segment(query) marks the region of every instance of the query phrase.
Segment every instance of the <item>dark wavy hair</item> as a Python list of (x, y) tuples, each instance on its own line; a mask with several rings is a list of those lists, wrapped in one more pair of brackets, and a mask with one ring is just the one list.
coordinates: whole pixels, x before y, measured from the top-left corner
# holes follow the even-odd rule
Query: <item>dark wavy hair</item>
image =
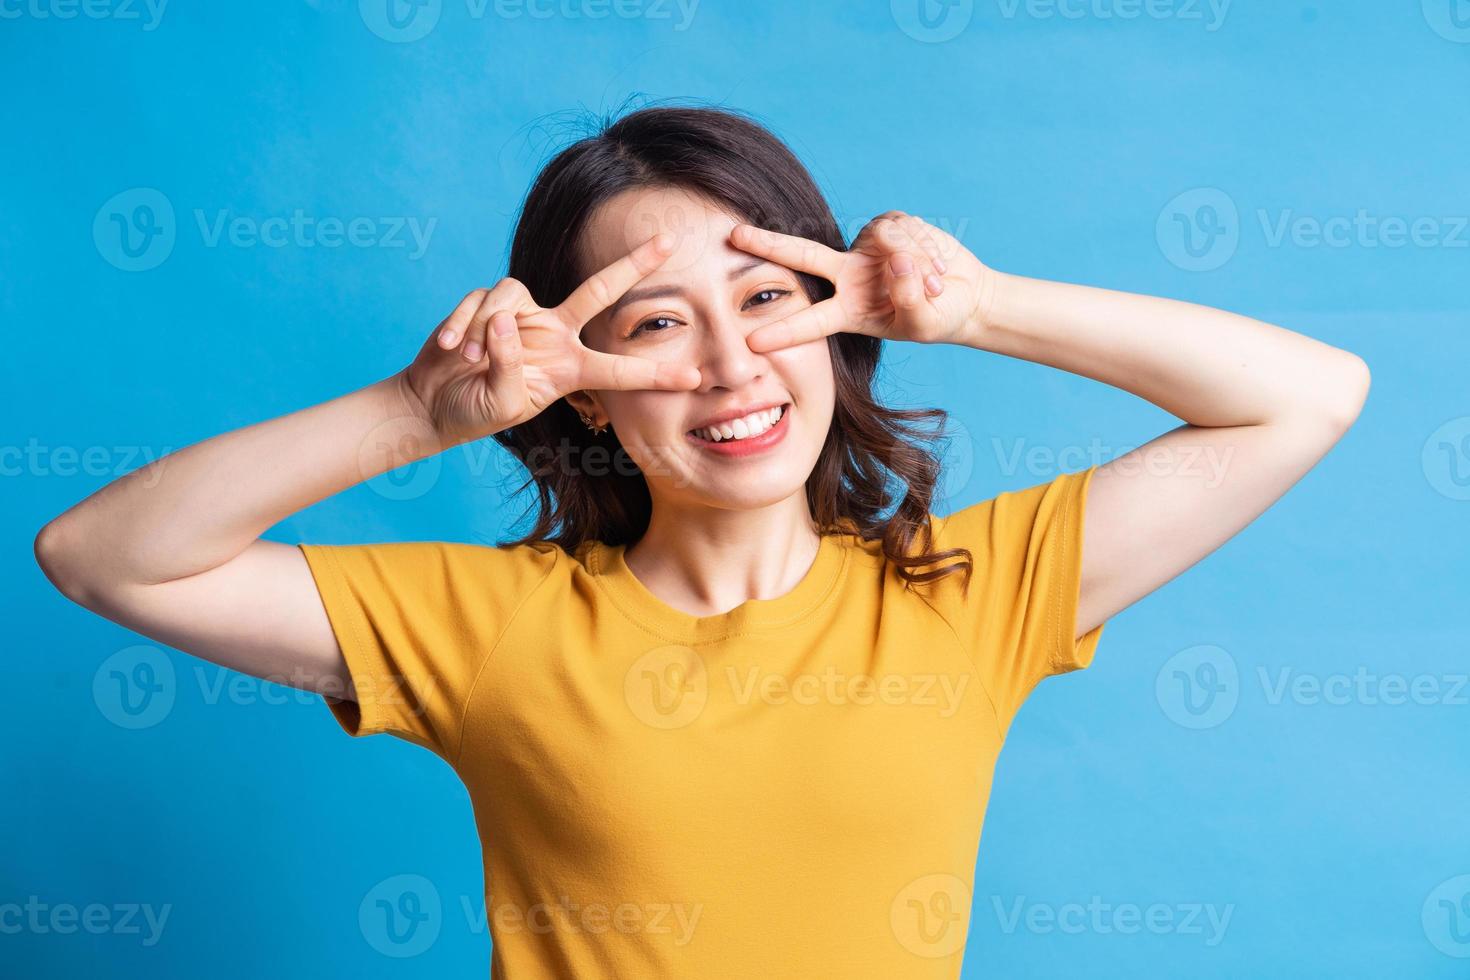
[[(644, 107), (618, 118), (603, 116), (595, 132), (560, 151), (538, 174), (523, 203), (511, 246), (508, 275), (522, 283), (541, 307), (558, 306), (594, 270), (583, 268), (580, 236), (597, 207), (629, 188), (672, 186), (703, 196), (745, 223), (814, 240), (837, 250), (848, 250), (836, 220), (810, 174), (783, 142), (747, 115), (730, 110), (686, 105)], [(938, 409), (892, 409), (879, 403), (873, 389), (882, 344), (877, 338), (842, 332), (828, 338), (835, 379), (835, 415), (805, 491), (818, 533), (855, 533), (864, 541), (881, 539), (883, 552), (907, 583), (926, 583), (964, 569), (967, 586), (973, 562), (967, 548), (934, 551), (929, 509), (941, 462), (927, 445), (940, 437), (948, 413)], [(595, 438), (564, 398), (530, 420), (493, 435), (530, 473), (517, 494), (534, 484), (539, 498), (535, 525), (512, 545), (550, 542), (572, 553), (592, 538), (610, 545), (634, 543), (647, 530), (652, 503), (645, 478), (610, 428)], [(799, 281), (813, 304), (833, 296), (833, 284), (798, 270)], [(963, 562), (923, 572), (918, 569), (957, 557)], [(588, 461), (588, 465), (566, 465), (568, 459)]]

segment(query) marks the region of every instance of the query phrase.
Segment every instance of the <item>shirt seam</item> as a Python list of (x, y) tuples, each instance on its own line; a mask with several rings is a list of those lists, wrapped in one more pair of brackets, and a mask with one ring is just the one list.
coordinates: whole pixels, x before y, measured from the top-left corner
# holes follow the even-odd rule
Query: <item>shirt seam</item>
[(1048, 631), (1053, 637), (1048, 655), (1048, 666), (1052, 674), (1059, 672), (1063, 665), (1063, 654), (1069, 652), (1066, 645), (1069, 641), (1075, 645), (1075, 638), (1062, 636), (1060, 623), (1062, 604), (1067, 599), (1062, 587), (1070, 581), (1070, 571), (1064, 563), (1070, 540), (1070, 524), (1075, 500), (1087, 471), (1082, 471), (1082, 476), (1071, 474), (1061, 502), (1062, 516), (1059, 534), (1052, 545), (1052, 577), (1053, 581), (1051, 607), (1048, 611)]
[(464, 733), (467, 726), (468, 709), (491, 660), (520, 614), (534, 594), (548, 581), (562, 559), (561, 548), (553, 545), (552, 561), (545, 573), (524, 595), (509, 615), (504, 625), (477, 667), (473, 678), (460, 707), (454, 750), (449, 760), (456, 769), (459, 765), (463, 750)]
[(997, 736), (1003, 743), (1005, 739), (1005, 732), (1002, 727), (1000, 712), (994, 694), (984, 676), (984, 672), (980, 667), (975, 650), (965, 641), (949, 618), (927, 597), (920, 592), (914, 591), (917, 596), (944, 624), (966, 656), (975, 672), (975, 676), (992, 710), (992, 717)]

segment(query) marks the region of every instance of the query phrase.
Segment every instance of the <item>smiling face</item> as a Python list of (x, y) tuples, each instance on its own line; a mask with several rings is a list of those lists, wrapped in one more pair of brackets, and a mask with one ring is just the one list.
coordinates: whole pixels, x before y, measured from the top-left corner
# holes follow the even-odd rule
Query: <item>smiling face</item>
[(727, 239), (737, 220), (712, 202), (678, 188), (652, 187), (624, 191), (601, 206), (590, 219), (581, 242), (584, 274), (610, 264), (659, 231), (673, 232), (679, 242), (668, 260), (585, 326), (580, 338), (587, 347), (601, 351), (693, 365), (702, 374), (699, 387), (689, 391), (601, 391), (568, 395), (572, 405), (599, 423), (610, 422), (621, 444), (645, 474), (654, 503), (745, 509), (768, 506), (802, 491), (819, 455), (831, 423), (835, 399), (833, 368), (826, 339), (767, 353), (751, 352), (745, 338), (757, 327), (811, 305), (794, 272), (734, 248)]

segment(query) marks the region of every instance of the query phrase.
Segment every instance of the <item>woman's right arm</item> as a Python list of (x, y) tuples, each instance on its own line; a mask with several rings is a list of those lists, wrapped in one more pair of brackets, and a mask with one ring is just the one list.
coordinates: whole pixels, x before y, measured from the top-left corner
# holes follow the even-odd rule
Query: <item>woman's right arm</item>
[(694, 368), (591, 351), (578, 340), (584, 323), (665, 260), (674, 242), (654, 238), (586, 281), (559, 308), (539, 309), (521, 283), (505, 278), (491, 290), (475, 290), (438, 326), (406, 370), (328, 402), (220, 435), (174, 452), (107, 485), (49, 522), (35, 540), (36, 559), (55, 586), (78, 604), (143, 635), (231, 669), (333, 697), (355, 700), (346, 666), (306, 560), (298, 547), (259, 539), (268, 528), (310, 505), (378, 474), (530, 419), (565, 394), (583, 388), (656, 388), (686, 390), (700, 381)]
[(176, 451), (109, 484), (47, 524), (35, 540), (36, 559), (56, 587), (75, 602), (130, 629), (223, 666), (292, 686), (348, 699), (353, 698), (342, 657), (303, 555), (295, 546), (258, 539), (271, 526), (310, 505), (384, 471), (439, 450), (434, 430), (402, 373), (322, 404), (226, 433)]

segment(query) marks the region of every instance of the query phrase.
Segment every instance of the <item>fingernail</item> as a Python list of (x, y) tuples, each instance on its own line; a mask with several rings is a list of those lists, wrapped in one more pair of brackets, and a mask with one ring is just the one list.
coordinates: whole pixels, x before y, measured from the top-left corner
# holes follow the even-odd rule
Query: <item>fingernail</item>
[(458, 334), (452, 330), (446, 330), (441, 333), (440, 343), (446, 346), (451, 346), (458, 340)]
[(505, 315), (496, 315), (492, 320), (492, 327), (496, 335), (502, 337), (510, 336), (515, 328), (515, 321), (513, 316)]
[(937, 294), (942, 292), (943, 288), (943, 283), (939, 276), (931, 273), (927, 276), (925, 280), (931, 292)]
[(466, 359), (473, 362), (479, 360), (482, 352), (481, 345), (475, 341), (467, 341), (463, 348), (463, 354)]
[(901, 276), (910, 274), (913, 269), (912, 259), (905, 253), (898, 253), (892, 257), (890, 264), (894, 274)]
[(941, 275), (947, 271), (947, 267), (943, 260), (937, 257), (933, 259), (933, 266)]

